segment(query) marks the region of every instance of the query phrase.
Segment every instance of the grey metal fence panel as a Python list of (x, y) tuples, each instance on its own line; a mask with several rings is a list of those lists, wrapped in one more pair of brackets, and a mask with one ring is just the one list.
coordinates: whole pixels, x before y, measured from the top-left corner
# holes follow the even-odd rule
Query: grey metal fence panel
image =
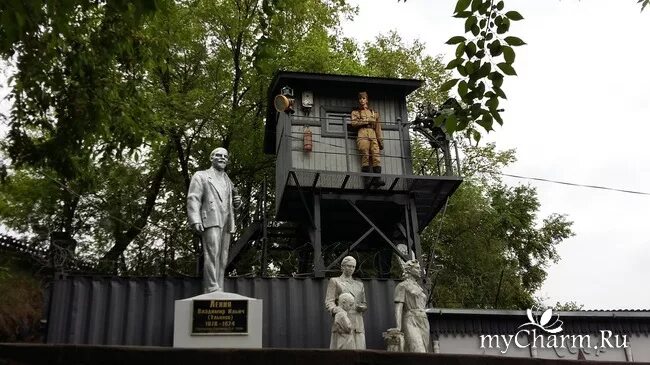
[[(55, 280), (50, 289), (47, 342), (77, 344), (171, 346), (173, 341), (173, 327), (174, 301), (200, 294), (201, 284), (198, 278), (131, 278), (70, 276)], [(238, 278), (226, 280), (226, 290), (263, 300), (263, 343), (264, 347), (287, 348), (329, 348), (331, 318), (324, 308), (324, 301), (327, 279), (286, 279)], [(384, 349), (381, 333), (394, 325), (393, 312), (393, 295), (395, 282), (391, 280), (370, 279), (363, 280), (369, 307), (364, 317), (368, 349)]]

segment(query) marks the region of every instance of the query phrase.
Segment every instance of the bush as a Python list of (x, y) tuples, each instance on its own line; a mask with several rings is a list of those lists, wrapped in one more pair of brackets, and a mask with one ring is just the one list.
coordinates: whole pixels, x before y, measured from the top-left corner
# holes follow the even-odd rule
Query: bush
[(39, 329), (42, 316), (43, 299), (42, 292), (39, 280), (32, 274), (7, 263), (0, 263), (0, 342), (39, 342), (41, 338)]

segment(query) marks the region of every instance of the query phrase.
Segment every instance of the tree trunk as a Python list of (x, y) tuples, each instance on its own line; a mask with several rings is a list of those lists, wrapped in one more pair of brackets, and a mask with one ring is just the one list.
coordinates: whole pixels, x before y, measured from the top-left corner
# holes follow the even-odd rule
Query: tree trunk
[(163, 181), (169, 166), (171, 158), (172, 144), (171, 140), (163, 150), (163, 156), (158, 169), (155, 173), (152, 179), (149, 190), (147, 191), (145, 203), (142, 207), (140, 215), (136, 221), (129, 228), (126, 232), (121, 232), (115, 237), (116, 241), (114, 245), (103, 257), (100, 261), (113, 262), (119, 258), (123, 253), (131, 242), (138, 236), (147, 223), (149, 217), (154, 210), (156, 200), (161, 189)]
[[(175, 147), (185, 187), (186, 193), (189, 189), (191, 178), (189, 172), (188, 164), (189, 156), (186, 156), (184, 150), (179, 132), (175, 129), (171, 134)], [(188, 143), (188, 149), (190, 148), (189, 141)]]

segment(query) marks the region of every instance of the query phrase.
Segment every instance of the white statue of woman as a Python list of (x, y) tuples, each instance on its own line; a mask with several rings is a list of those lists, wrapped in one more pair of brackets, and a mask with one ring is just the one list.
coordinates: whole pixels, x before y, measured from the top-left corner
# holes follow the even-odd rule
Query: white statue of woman
[(425, 309), (427, 299), (427, 295), (417, 281), (421, 276), (421, 269), (417, 260), (408, 260), (405, 265), (404, 280), (395, 287), (395, 313), (397, 330), (403, 332), (406, 352), (430, 352), (429, 329), (429, 324)]
[[(353, 279), (352, 276), (356, 267), (356, 261), (352, 256), (347, 256), (342, 260), (341, 265), (342, 273), (340, 277), (331, 278), (328, 283), (325, 301), (326, 310), (334, 316), (340, 311), (343, 311), (338, 300), (341, 294), (346, 293), (351, 294), (354, 299), (354, 305), (352, 310), (347, 311), (348, 317), (351, 322), (354, 341), (355, 349), (366, 349), (365, 336), (365, 329), (362, 314), (366, 311), (367, 307), (365, 293), (363, 285), (361, 281)], [(340, 342), (338, 338), (338, 327), (333, 322), (330, 346), (331, 349), (337, 349), (336, 344)]]

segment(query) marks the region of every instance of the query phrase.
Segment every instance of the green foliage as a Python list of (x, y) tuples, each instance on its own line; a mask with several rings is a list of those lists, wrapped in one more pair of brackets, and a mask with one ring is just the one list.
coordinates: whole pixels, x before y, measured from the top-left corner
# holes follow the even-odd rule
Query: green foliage
[(583, 310), (584, 306), (583, 304), (578, 304), (577, 302), (573, 301), (563, 303), (557, 302), (553, 308), (554, 310), (559, 311), (579, 311)]
[[(109, 14), (118, 15), (131, 26), (139, 24), (145, 16), (157, 10), (159, 2), (152, 0), (140, 0), (132, 1), (118, 0), (98, 1), (94, 2), (75, 0), (33, 0), (29, 1), (15, 0), (5, 0), (0, 5), (0, 55), (5, 56), (11, 55), (17, 52), (22, 52), (22, 47), (48, 30), (52, 30), (54, 34), (68, 35), (74, 32), (78, 26), (82, 26), (89, 19), (84, 19), (88, 14), (92, 17), (96, 15), (98, 10), (103, 9)], [(107, 42), (105, 46), (110, 47), (111, 42)], [(120, 41), (115, 39), (113, 45)]]
[(507, 98), (502, 89), (504, 76), (513, 76), (517, 74), (513, 66), (515, 55), (513, 47), (525, 45), (524, 41), (514, 36), (506, 36), (510, 29), (511, 22), (522, 20), (521, 14), (516, 11), (504, 11), (505, 6), (503, 1), (483, 0), (457, 0), (453, 16), (465, 20), (464, 29), (468, 36), (453, 36), (446, 43), (450, 45), (456, 45), (455, 59), (447, 64), (446, 69), (456, 71), (461, 77), (453, 79), (445, 85), (445, 90), (456, 86), (456, 92), (466, 108), (454, 111), (451, 115), (438, 117), (436, 122), (445, 125), (448, 131), (464, 131), (468, 138), (472, 138), (478, 143), (481, 133), (476, 129), (480, 126), (486, 132), (493, 130), (493, 122), (503, 123), (499, 107), (499, 101)]
[[(109, 269), (135, 274), (193, 273), (197, 246), (185, 222), (185, 196), (192, 172), (209, 166), (208, 152), (219, 145), (228, 148), (233, 156), (229, 172), (246, 201), (238, 226), (246, 227), (257, 213), (256, 200), (263, 179), (271, 181), (273, 160), (261, 152), (266, 90), (275, 69), (287, 69), (319, 72), (364, 73), (357, 44), (340, 36), (339, 20), (355, 12), (345, 1), (208, 1), (182, 2), (164, 1), (124, 3), (117, 1), (86, 3), (63, 1), (1, 7), (0, 31), (14, 35), (3, 40), (2, 56), (16, 68), (12, 81), (13, 110), (8, 122), (11, 131), (0, 147), (10, 163), (8, 173), (1, 186), (0, 218), (12, 229), (35, 236), (47, 237), (52, 231), (69, 231), (79, 242), (77, 253), (92, 260), (101, 257)], [(14, 7), (31, 22), (20, 27), (10, 12)]]
[[(139, 148), (144, 142), (153, 121), (149, 117), (146, 98), (138, 89), (144, 73), (147, 56), (141, 52), (143, 16), (154, 10), (142, 3), (78, 3), (73, 1), (47, 2), (27, 2), (24, 7), (2, 8), (2, 30), (10, 35), (0, 50), (2, 56), (11, 58), (17, 71), (13, 76), (11, 97), (13, 101), (7, 141), (2, 141), (2, 148), (11, 159), (16, 175), (7, 177), (8, 183), (2, 189), (3, 194), (13, 193), (0, 210), (7, 216), (11, 225), (21, 231), (29, 231), (33, 226), (44, 227), (50, 231), (77, 232), (85, 224), (79, 214), (80, 197), (96, 191), (104, 161), (123, 160), (123, 152)], [(15, 18), (26, 17), (29, 21), (13, 23), (6, 18), (11, 10), (16, 10)], [(17, 214), (10, 209), (21, 207)], [(29, 208), (30, 195), (34, 206)]]
[(43, 315), (42, 306), (43, 302), (41, 284), (32, 272), (27, 271), (23, 268), (24, 264), (4, 252), (0, 264), (0, 290), (2, 294), (0, 298), (0, 342), (37, 342), (41, 340), (39, 332), (40, 322)]
[(4, 183), (0, 185), (0, 215), (4, 218), (2, 222), (8, 226), (21, 226), (29, 222), (33, 223), (32, 230), (39, 231), (39, 227), (33, 227), (42, 221), (44, 225), (52, 227), (56, 225), (55, 219), (60, 212), (57, 196), (59, 191), (58, 187), (46, 179), (27, 170), (20, 170)]
[[(457, 0), (454, 11), (454, 17), (464, 20), (464, 30), (467, 36), (453, 36), (445, 43), (456, 46), (455, 59), (448, 63), (446, 69), (455, 71), (460, 76), (443, 85), (442, 91), (446, 91), (456, 86), (456, 92), (466, 107), (461, 110), (457, 110), (450, 116), (436, 118), (439, 125), (444, 124), (450, 132), (456, 131), (465, 133), (468, 138), (472, 138), (478, 143), (481, 137), (478, 127), (487, 132), (493, 131), (493, 122), (503, 124), (499, 102), (507, 97), (503, 89), (504, 76), (516, 76), (517, 72), (513, 66), (516, 54), (514, 48), (527, 44), (520, 38), (509, 34), (512, 22), (520, 21), (525, 18), (516, 10), (505, 11), (505, 4), (503, 0)], [(648, 4), (650, 0), (638, 0), (642, 12)]]
[[(207, 1), (183, 2), (155, 1), (155, 13), (148, 10), (151, 6), (113, 2), (87, 3), (77, 6), (47, 2), (25, 10), (33, 24), (18, 29), (3, 7), (0, 31), (14, 33), (0, 51), (17, 69), (12, 86), (13, 107), (8, 138), (0, 147), (11, 159), (8, 176), (0, 187), (0, 218), (12, 229), (46, 238), (53, 231), (71, 232), (79, 243), (78, 254), (92, 260), (103, 259), (107, 268), (131, 275), (193, 274), (198, 247), (185, 222), (186, 191), (192, 172), (209, 166), (208, 153), (217, 146), (227, 147), (233, 157), (229, 172), (246, 201), (238, 222), (240, 230), (255, 219), (261, 182), (272, 181), (274, 160), (262, 154), (263, 126), (267, 86), (276, 69), (424, 79), (425, 85), (409, 100), (410, 108), (426, 101), (440, 105), (454, 86), (466, 95), (477, 90), (489, 96), (481, 106), (470, 105), (468, 115), (486, 130), (501, 116), (480, 110), (497, 110), (505, 70), (497, 64), (476, 61), (502, 54), (504, 63), (511, 66), (515, 58), (514, 49), (504, 44), (499, 48), (464, 39), (457, 42), (457, 60), (452, 66), (466, 73), (465, 78), (451, 80), (440, 58), (427, 56), (420, 41), (407, 45), (394, 31), (362, 45), (340, 35), (339, 20), (356, 12), (346, 1)], [(529, 188), (509, 188), (496, 183), (490, 173), (515, 158), (512, 153), (466, 148), (465, 153), (472, 162), (464, 173), (474, 179), (464, 184), (451, 202), (439, 237), (432, 224), (422, 239), (428, 249), (435, 243), (435, 256), (445, 267), (436, 278), (437, 303), (492, 303), (496, 284), (493, 272), (504, 272), (503, 289), (499, 302), (510, 307), (528, 302), (531, 292), (543, 280), (545, 264), (557, 256), (550, 248), (571, 232), (563, 217), (552, 217), (535, 230), (536, 194)], [(296, 257), (272, 251), (269, 259), (277, 274), (295, 272)], [(238, 274), (259, 273), (259, 252), (251, 249), (236, 269)], [(448, 130), (473, 128), (460, 113), (444, 121)], [(477, 282), (466, 276), (455, 279), (464, 272), (485, 276)], [(466, 20), (470, 33), (483, 19)], [(65, 5), (69, 11), (60, 14), (47, 9)], [(531, 239), (512, 236), (515, 231)]]
[(416, 106), (426, 103), (441, 105), (448, 97), (442, 86), (449, 80), (449, 74), (445, 70), (440, 57), (432, 57), (425, 54), (425, 45), (417, 40), (411, 45), (407, 45), (396, 32), (392, 31), (385, 35), (378, 35), (373, 42), (366, 42), (362, 50), (364, 62), (362, 74), (369, 76), (419, 79), (424, 81), (423, 86), (410, 95), (408, 109), (412, 111), (416, 110)]
[[(430, 278), (433, 291), (433, 306), (475, 308), (530, 308), (534, 303), (533, 293), (539, 289), (546, 276), (546, 267), (559, 259), (555, 247), (563, 240), (573, 235), (570, 222), (563, 215), (553, 214), (540, 220), (537, 216), (539, 203), (535, 189), (529, 186), (508, 186), (502, 183), (499, 177), (500, 169), (515, 161), (514, 150), (499, 151), (491, 144), (484, 147), (461, 146), (464, 157), (463, 175), (466, 179), (449, 201), (444, 213), (440, 214), (425, 230), (422, 235), (423, 251), (433, 255), (435, 266), (431, 267)], [(427, 159), (426, 149), (417, 143), (414, 152), (415, 169), (432, 165)]]

